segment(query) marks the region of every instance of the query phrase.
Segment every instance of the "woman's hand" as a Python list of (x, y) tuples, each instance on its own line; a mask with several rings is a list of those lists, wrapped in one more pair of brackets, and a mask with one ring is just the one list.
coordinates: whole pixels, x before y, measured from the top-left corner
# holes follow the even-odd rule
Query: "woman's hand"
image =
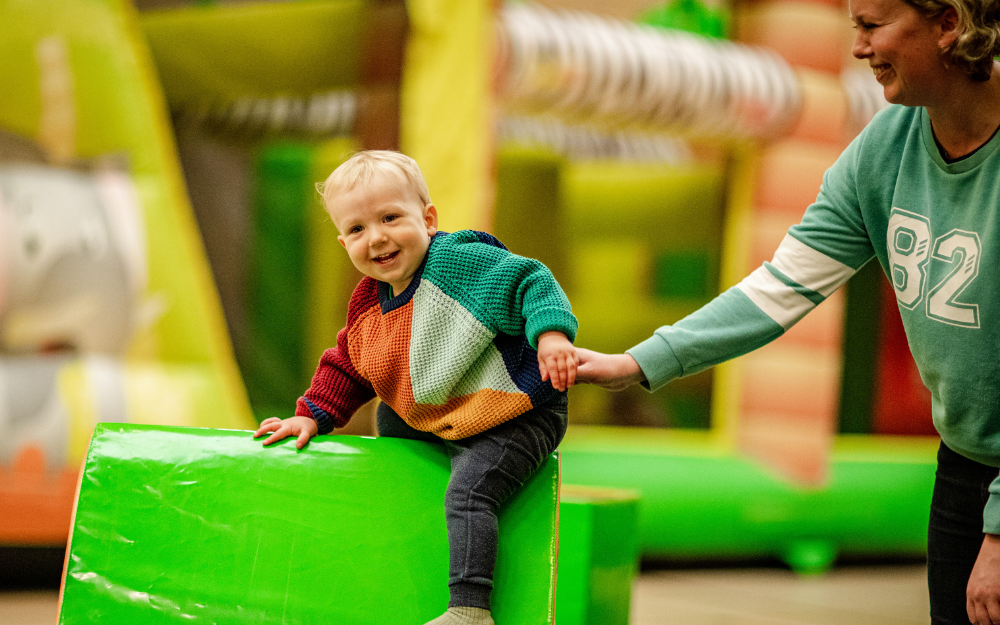
[(266, 446), (291, 436), (297, 436), (296, 449), (302, 449), (311, 438), (318, 434), (318, 426), (313, 418), (299, 416), (295, 416), (283, 420), (276, 417), (265, 419), (255, 433), (254, 439), (269, 433), (269, 437), (262, 444)]
[(577, 370), (576, 351), (573, 345), (563, 333), (556, 331), (549, 331), (540, 335), (538, 339), (538, 359), (540, 375), (542, 380), (550, 379), (553, 387), (560, 391), (564, 391), (575, 383)]
[(636, 361), (629, 354), (605, 354), (581, 348), (576, 348), (577, 360), (579, 364), (577, 371), (577, 381), (592, 384), (611, 390), (616, 391), (624, 389), (632, 385), (646, 380), (645, 376)]
[(967, 586), (967, 611), (970, 622), (976, 625), (1000, 625), (1000, 535), (986, 534)]

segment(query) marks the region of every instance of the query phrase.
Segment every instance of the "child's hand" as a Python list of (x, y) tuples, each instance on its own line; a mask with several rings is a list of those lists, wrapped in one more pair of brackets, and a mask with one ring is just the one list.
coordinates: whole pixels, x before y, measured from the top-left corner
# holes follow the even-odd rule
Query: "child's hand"
[(577, 366), (576, 353), (574, 346), (563, 333), (556, 331), (550, 331), (542, 334), (538, 340), (538, 355), (539, 369), (542, 381), (550, 379), (554, 388), (560, 391), (564, 391), (575, 383)]
[(301, 449), (314, 436), (318, 434), (318, 427), (314, 419), (301, 416), (295, 416), (283, 420), (276, 417), (265, 419), (254, 435), (255, 439), (268, 433), (272, 433), (262, 444), (266, 446), (291, 436), (297, 436), (296, 448)]

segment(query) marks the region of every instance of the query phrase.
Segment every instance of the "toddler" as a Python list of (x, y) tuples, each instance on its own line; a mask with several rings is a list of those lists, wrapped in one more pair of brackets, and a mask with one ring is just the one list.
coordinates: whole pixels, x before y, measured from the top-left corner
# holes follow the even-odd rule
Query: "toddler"
[(337, 346), (324, 352), (309, 389), (297, 402), (295, 417), (265, 419), (255, 437), (269, 434), (264, 446), (294, 435), (299, 449), (313, 436), (344, 426), (358, 408), (377, 395), (381, 400), (377, 414), (378, 435), (440, 442), (448, 449), (452, 471), (445, 499), (449, 552), (449, 606), (446, 612), (426, 625), (492, 625), (490, 602), (498, 542), (497, 507), (516, 491), (561, 441), (567, 426), (566, 389), (576, 381), (576, 355), (572, 343), (578, 326), (568, 300), (549, 270), (540, 262), (512, 254), (493, 236), (477, 231), (438, 232), (437, 213), (415, 160), (393, 151), (363, 151), (339, 166), (320, 187), (325, 207), (354, 266), (365, 275), (351, 296), (346, 327), (337, 334)]

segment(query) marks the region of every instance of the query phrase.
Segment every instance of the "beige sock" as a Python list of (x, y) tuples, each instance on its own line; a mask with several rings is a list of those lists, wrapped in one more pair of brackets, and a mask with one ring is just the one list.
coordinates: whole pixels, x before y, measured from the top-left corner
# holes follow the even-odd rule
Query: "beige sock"
[(472, 607), (451, 607), (441, 616), (427, 623), (426, 625), (495, 625), (489, 610)]

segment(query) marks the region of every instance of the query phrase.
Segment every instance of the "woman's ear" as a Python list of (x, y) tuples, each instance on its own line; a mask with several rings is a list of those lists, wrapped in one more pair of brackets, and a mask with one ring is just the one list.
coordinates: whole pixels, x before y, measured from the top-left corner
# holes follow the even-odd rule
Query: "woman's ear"
[(943, 51), (950, 50), (953, 46), (961, 33), (960, 30), (959, 20), (956, 9), (950, 6), (936, 18), (940, 32), (938, 44), (939, 49)]

